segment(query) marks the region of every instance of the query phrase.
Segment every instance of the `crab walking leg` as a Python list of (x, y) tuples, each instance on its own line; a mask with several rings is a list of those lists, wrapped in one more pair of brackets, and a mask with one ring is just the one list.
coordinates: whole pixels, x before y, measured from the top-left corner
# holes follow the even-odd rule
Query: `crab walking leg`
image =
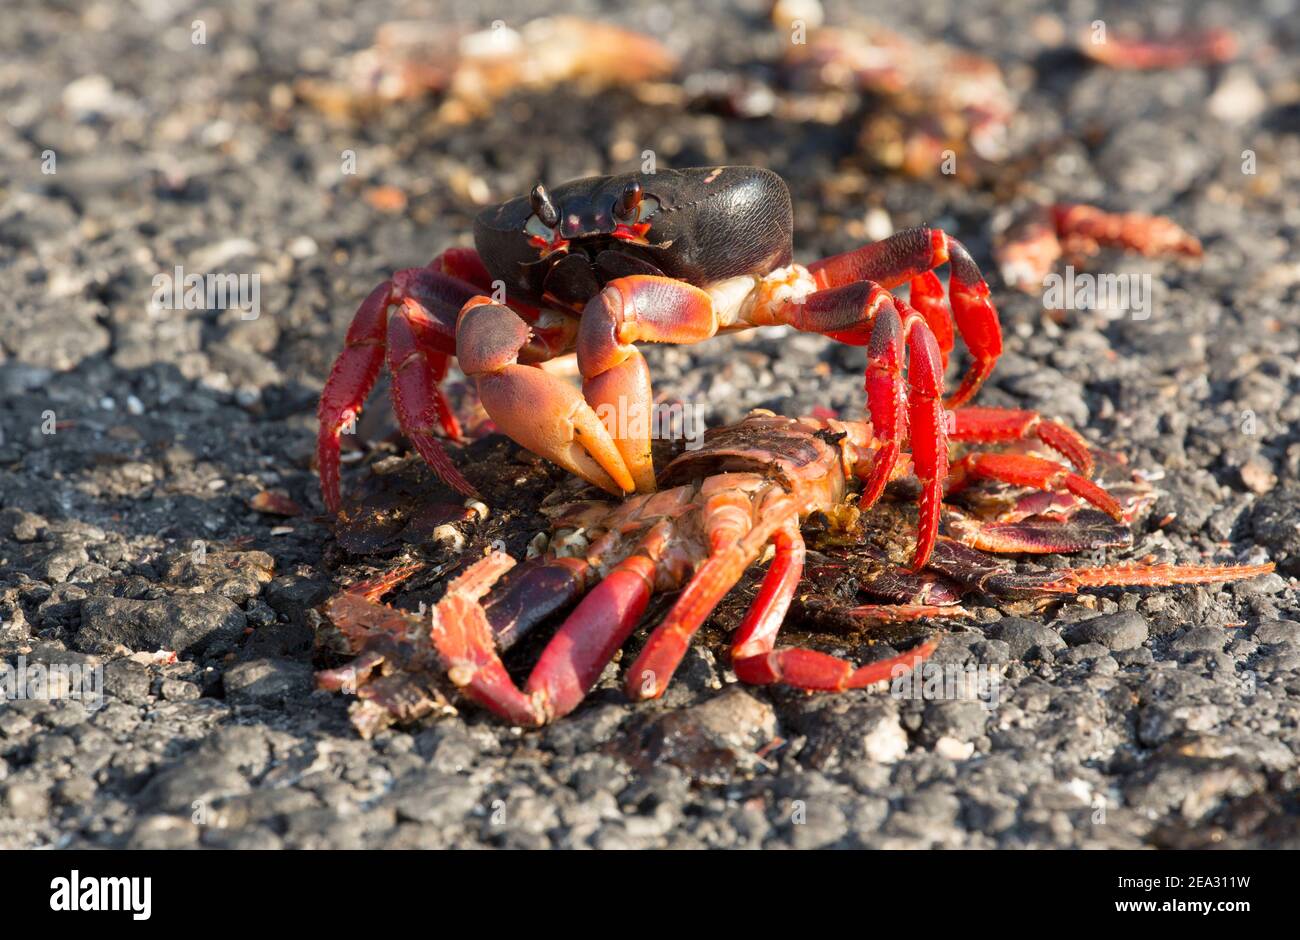
[[(410, 328), (401, 333), (408, 346), (418, 345), (436, 379), (430, 389), (410, 390), (423, 399), (409, 409), (407, 417), (428, 416), (424, 410), (436, 408), (427, 398), (443, 401), (436, 387), (446, 369), (446, 358), (454, 352), (454, 318), (464, 303), (478, 292), (473, 285), (446, 270), (446, 252), (427, 267), (401, 270), (370, 293), (355, 313), (344, 346), (327, 379), (318, 410), (318, 462), (324, 503), (331, 514), (340, 510), (339, 435), (355, 420), (383, 365), (390, 334), (389, 308), (404, 309)], [(412, 443), (445, 482), (469, 496), (474, 491), (427, 433), (430, 423), (413, 420)], [(459, 438), (459, 428), (450, 409), (433, 410), (448, 437)], [(460, 257), (455, 269), (473, 274), (469, 260)]]
[(913, 278), (909, 287), (909, 305), (923, 317), (934, 336), (939, 347), (945, 371), (955, 344), (952, 314), (945, 300), (942, 282), (932, 270), (920, 274)]
[[(917, 570), (923, 568), (937, 536), (943, 484), (947, 474), (947, 439), (943, 403), (943, 367), (941, 350), (926, 320), (879, 284), (867, 281), (817, 291), (798, 301), (789, 301), (777, 308), (771, 322), (788, 324), (802, 331), (821, 333), (844, 343), (869, 346), (865, 388), (877, 446), (874, 464), (865, 469), (861, 504), (865, 509), (876, 503), (891, 478), (910, 428), (913, 465), (922, 484), (918, 543), (914, 563)], [(906, 381), (903, 374), (904, 353), (908, 354)]]
[(663, 520), (641, 538), (633, 553), (617, 564), (578, 604), (545, 647), (522, 692), (509, 678), (501, 661), (492, 625), (491, 605), (486, 608), (478, 601), (515, 562), (500, 551), (475, 564), (449, 587), (445, 598), (437, 604), (431, 636), (452, 680), (468, 697), (517, 725), (540, 726), (575, 709), (635, 627), (654, 590), (658, 554), (671, 542), (671, 524)]
[(387, 355), (389, 369), (393, 379), (392, 390), (394, 410), (403, 433), (440, 479), (464, 496), (477, 496), (477, 491), (462, 475), (433, 435), (433, 425), (436, 420), (450, 439), (457, 440), (461, 437), (460, 426), (439, 387), (448, 367), (448, 355), (433, 348), (433, 325), (417, 303), (407, 298), (390, 320)]
[(634, 275), (612, 279), (602, 292), (588, 302), (581, 317), (577, 342), (577, 362), (583, 378), (583, 397), (611, 427), (611, 433), (640, 493), (655, 490), (655, 476), (651, 453), (650, 427), (653, 416), (653, 401), (649, 371), (642, 355), (633, 344), (640, 341), (691, 345), (716, 334), (719, 323), (710, 294), (686, 282), (660, 276)]
[(860, 667), (830, 655), (799, 647), (774, 648), (776, 638), (800, 579), (806, 549), (796, 522), (780, 529), (772, 536), (776, 553), (757, 595), (733, 639), (732, 664), (738, 678), (747, 684), (761, 685), (778, 683), (810, 691), (837, 691), (864, 687), (911, 670), (932, 653), (938, 643), (930, 642), (904, 654)]
[(501, 430), (522, 446), (617, 496), (635, 490), (635, 483), (609, 431), (575, 387), (541, 369), (518, 364), (518, 355), (530, 342), (529, 324), (508, 308), (479, 295), (468, 302), (460, 312), (456, 334), (457, 357), (463, 372), (474, 379), (482, 404)]
[(1273, 562), (1253, 565), (1221, 565), (1135, 564), (1082, 568), (1062, 571), (1062, 582), (1072, 588), (1118, 586), (1160, 586), (1178, 584), (1207, 584), (1249, 579), (1272, 573), (1276, 567)]
[[(944, 484), (948, 476), (948, 448), (942, 400), (942, 369), (940, 351), (925, 321), (898, 299), (877, 317), (868, 351), (869, 360), (866, 384), (873, 426), (882, 444), (864, 486), (861, 504), (869, 508), (881, 495), (898, 459), (903, 433), (909, 434), (913, 467), (921, 486), (917, 540), (912, 569), (920, 572), (928, 561), (937, 537)], [(905, 350), (908, 355), (906, 386), (901, 369)], [(901, 307), (907, 319), (900, 319), (897, 307)], [(902, 406), (906, 403), (906, 425)]]
[[(775, 529), (786, 526), (792, 518), (797, 518), (795, 504), (782, 492), (772, 491), (772, 498), (752, 501), (743, 493), (720, 488), (708, 496), (703, 513), (712, 552), (692, 578), (628, 671), (625, 686), (626, 695), (633, 700), (656, 698), (663, 694), (695, 633), (764, 547)], [(726, 480), (725, 475), (711, 480)]]
[(991, 443), (1024, 440), (1032, 435), (1049, 447), (1067, 458), (1083, 476), (1091, 477), (1095, 468), (1091, 450), (1086, 440), (1076, 431), (1063, 424), (1045, 419), (1034, 411), (986, 407), (967, 407), (953, 411), (953, 420), (949, 435), (949, 440)]
[(948, 490), (950, 494), (960, 490), (973, 479), (981, 478), (1048, 491), (1065, 490), (1105, 512), (1117, 521), (1123, 522), (1123, 510), (1117, 501), (1100, 486), (1053, 461), (1026, 455), (975, 453), (965, 455), (952, 465)]
[(912, 280), (913, 299), (921, 301), (918, 309), (942, 342), (945, 330), (937, 325), (940, 319), (934, 298), (936, 281), (926, 275), (946, 263), (950, 264), (949, 301), (957, 329), (972, 356), (972, 362), (958, 389), (947, 401), (948, 408), (956, 408), (970, 400), (990, 374), (1002, 351), (1002, 339), (998, 315), (990, 300), (990, 291), (978, 267), (964, 246), (941, 230), (919, 227), (899, 232), (881, 241), (816, 262), (808, 267), (820, 288), (838, 287), (857, 281), (873, 281), (890, 290)]
[(644, 554), (635, 554), (623, 560), (580, 602), (548, 644), (528, 680), (527, 689), (543, 710), (545, 721), (566, 715), (576, 707), (599, 678), (602, 671), (635, 628), (653, 592), (655, 562)]
[(443, 598), (432, 607), (430, 638), (441, 659), (451, 681), (463, 694), (503, 718), (517, 725), (535, 726), (542, 723), (542, 711), (532, 698), (519, 690), (509, 676), (497, 652), (487, 616), (479, 601), (505, 572), (515, 565), (515, 560), (504, 552), (496, 551), (472, 565), (450, 583)]
[(340, 436), (344, 428), (353, 422), (376, 380), (384, 361), (384, 348), (386, 337), (386, 311), (392, 282), (383, 282), (361, 304), (348, 329), (344, 348), (335, 361), (324, 387), (318, 409), (318, 432), (317, 459), (324, 502), (329, 513), (337, 514), (341, 507), (340, 456)]

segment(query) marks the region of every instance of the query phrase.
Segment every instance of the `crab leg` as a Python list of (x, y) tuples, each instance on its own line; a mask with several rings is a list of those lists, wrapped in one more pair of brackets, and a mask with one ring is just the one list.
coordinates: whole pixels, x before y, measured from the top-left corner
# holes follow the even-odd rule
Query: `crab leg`
[(324, 387), (318, 409), (319, 424), (317, 458), (324, 502), (330, 514), (337, 514), (341, 506), (340, 479), (340, 434), (359, 414), (362, 404), (373, 387), (383, 363), (386, 334), (386, 309), (392, 285), (384, 281), (361, 304), (348, 329), (344, 348), (335, 361)]
[(778, 683), (811, 691), (836, 691), (864, 687), (914, 668), (933, 652), (938, 643), (929, 642), (907, 653), (860, 667), (824, 653), (799, 647), (774, 648), (776, 638), (802, 574), (805, 548), (798, 524), (788, 524), (773, 535), (776, 552), (758, 594), (733, 638), (732, 664), (738, 678), (749, 684), (760, 685)]
[[(319, 428), (317, 454), (324, 502), (329, 512), (336, 514), (341, 506), (339, 456), (341, 432), (356, 419), (384, 364), (386, 345), (390, 340), (399, 346), (396, 352), (390, 350), (389, 363), (394, 366), (394, 397), (400, 423), (416, 448), (444, 482), (468, 496), (475, 492), (430, 435), (435, 418), (450, 438), (459, 438), (459, 427), (436, 386), (446, 368), (447, 357), (454, 352), (453, 324), (456, 313), (477, 291), (473, 285), (446, 271), (449, 252), (435, 259), (428, 267), (402, 270), (373, 290), (361, 304), (348, 330), (344, 348), (336, 360), (324, 387), (318, 411)], [(452, 269), (478, 276), (463, 252), (452, 257)], [(398, 308), (401, 325), (389, 325), (389, 307)]]
[(682, 592), (674, 606), (653, 633), (628, 671), (625, 683), (626, 694), (634, 701), (662, 696), (695, 633), (764, 547), (775, 529), (782, 527), (795, 515), (795, 505), (783, 492), (762, 502), (759, 510), (746, 494), (719, 487), (718, 491), (707, 495), (704, 518), (712, 551)]
[(1063, 489), (1095, 506), (1119, 521), (1123, 521), (1123, 510), (1117, 501), (1098, 485), (1055, 462), (1027, 455), (975, 453), (964, 456), (952, 465), (948, 489), (949, 495), (965, 487), (971, 479), (981, 478), (1048, 491)]
[[(944, 483), (948, 476), (948, 451), (942, 400), (942, 368), (939, 348), (924, 321), (901, 301), (894, 302), (908, 315), (903, 322), (894, 306), (882, 307), (873, 329), (866, 383), (873, 426), (882, 443), (864, 487), (860, 505), (868, 508), (878, 500), (897, 463), (905, 426), (909, 429), (914, 471), (921, 485), (918, 537), (913, 562), (915, 572), (925, 568), (937, 537)], [(909, 352), (907, 376), (908, 389), (905, 394), (901, 367), (905, 348)], [(907, 401), (906, 424), (900, 404)]]
[(603, 670), (634, 629), (652, 594), (655, 577), (655, 562), (644, 554), (635, 554), (621, 562), (579, 603), (544, 650), (528, 680), (527, 689), (543, 710), (543, 722), (566, 715), (576, 707), (599, 678)]
[(452, 680), (468, 697), (517, 725), (538, 726), (567, 714), (579, 704), (635, 627), (652, 594), (656, 571), (656, 554), (668, 543), (672, 527), (665, 520), (651, 529), (638, 544), (637, 550), (614, 567), (581, 601), (547, 644), (522, 691), (510, 680), (501, 661), (488, 614), (478, 602), (498, 577), (515, 563), (499, 551), (471, 567), (449, 587), (446, 597), (437, 606), (432, 638)]
[(1031, 435), (1065, 457), (1085, 476), (1092, 477), (1094, 462), (1088, 443), (1078, 432), (1060, 423), (1044, 419), (1034, 411), (986, 407), (967, 407), (953, 411), (953, 422), (949, 434), (949, 440), (989, 443), (1024, 440)]
[[(864, 509), (876, 503), (892, 476), (905, 440), (910, 436), (914, 469), (922, 484), (918, 540), (914, 561), (916, 571), (924, 567), (938, 533), (943, 484), (947, 474), (947, 438), (942, 398), (943, 382), (942, 352), (926, 320), (879, 284), (867, 281), (816, 291), (799, 302), (790, 302), (778, 309), (775, 320), (804, 331), (818, 332), (845, 343), (869, 346), (865, 385), (873, 432), (878, 443), (873, 464), (866, 470), (861, 504)], [(903, 374), (904, 352), (908, 353), (906, 381)]]
[(433, 434), (433, 422), (437, 422), (452, 441), (461, 439), (461, 429), (439, 385), (445, 375), (449, 362), (449, 354), (435, 348), (438, 337), (434, 323), (416, 302), (407, 298), (390, 320), (387, 353), (388, 367), (393, 378), (392, 393), (394, 409), (403, 433), (440, 479), (465, 496), (476, 496), (476, 490), (460, 473)]
[(989, 298), (989, 289), (978, 267), (964, 246), (941, 230), (919, 227), (898, 232), (886, 239), (814, 263), (808, 267), (820, 288), (839, 287), (857, 281), (873, 281), (890, 290), (912, 280), (912, 296), (921, 314), (939, 339), (940, 349), (951, 330), (938, 325), (945, 318), (937, 304), (935, 278), (925, 276), (946, 263), (950, 263), (949, 301), (956, 327), (972, 356), (972, 363), (956, 392), (947, 401), (948, 408), (955, 408), (970, 400), (991, 372), (1002, 351), (1001, 331), (997, 313)]
[(1253, 565), (1220, 565), (1134, 564), (1082, 568), (1065, 571), (1058, 585), (1045, 585), (1043, 589), (1072, 593), (1083, 587), (1128, 586), (1160, 586), (1178, 584), (1207, 584), (1249, 579), (1271, 573), (1276, 569), (1273, 562)]

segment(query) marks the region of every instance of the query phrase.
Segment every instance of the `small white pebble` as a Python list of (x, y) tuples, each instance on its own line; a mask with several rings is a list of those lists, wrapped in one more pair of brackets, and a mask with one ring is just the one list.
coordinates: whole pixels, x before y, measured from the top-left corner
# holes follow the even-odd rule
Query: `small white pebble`
[(101, 398), (99, 404), (102, 410), (111, 411), (115, 410), (116, 406), (115, 400), (112, 397), (106, 396)]
[(218, 491), (224, 489), (227, 485), (227, 481), (219, 478), (211, 480), (207, 485), (207, 488), (214, 491)]
[(300, 235), (289, 242), (287, 249), (290, 256), (300, 260), (312, 257), (318, 253), (318, 245), (310, 236)]
[(141, 415), (146, 411), (143, 403), (136, 395), (130, 394), (126, 400), (126, 407), (128, 412), (133, 415)]
[(974, 751), (974, 744), (970, 742), (962, 742), (950, 736), (942, 736), (935, 742), (934, 749), (936, 754), (949, 760), (958, 761), (969, 759)]
[(863, 219), (864, 232), (871, 241), (881, 241), (893, 235), (895, 230), (890, 214), (884, 209), (877, 206), (868, 210)]
[(271, 529), (270, 534), (272, 536), (281, 536), (291, 534), (295, 531), (293, 527), (287, 526), (278, 526)]

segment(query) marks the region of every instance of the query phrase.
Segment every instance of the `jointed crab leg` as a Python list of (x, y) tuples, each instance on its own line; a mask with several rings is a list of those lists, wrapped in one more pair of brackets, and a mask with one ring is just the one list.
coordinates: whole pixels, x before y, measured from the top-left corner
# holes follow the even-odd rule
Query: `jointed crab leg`
[[(922, 319), (898, 300), (908, 317), (902, 322), (896, 309), (884, 308), (878, 316), (869, 348), (867, 383), (873, 422), (883, 421), (877, 433), (882, 443), (862, 497), (862, 505), (869, 508), (879, 497), (897, 462), (902, 429), (901, 400), (907, 400), (907, 430), (911, 439), (913, 469), (921, 485), (917, 543), (912, 564), (915, 571), (925, 568), (937, 536), (944, 482), (948, 476), (948, 451), (942, 400), (942, 362), (935, 340)], [(910, 389), (904, 397), (901, 369), (904, 347), (910, 352), (907, 379)]]
[[(389, 343), (388, 359), (394, 378), (394, 402), (403, 430), (442, 480), (466, 496), (476, 493), (431, 436), (435, 419), (449, 437), (459, 438), (459, 428), (437, 385), (446, 369), (448, 356), (454, 352), (454, 322), (460, 307), (479, 291), (474, 285), (449, 272), (486, 277), (486, 272), (475, 269), (462, 252), (446, 252), (427, 267), (402, 270), (373, 290), (361, 304), (348, 330), (344, 349), (337, 358), (325, 385), (319, 405), (318, 462), (325, 504), (330, 513), (337, 513), (341, 505), (339, 462), (340, 434), (359, 413), (385, 361), (385, 346)], [(389, 307), (397, 311), (390, 323)]]
[(820, 289), (838, 287), (856, 281), (873, 281), (890, 290), (912, 280), (912, 301), (940, 339), (952, 333), (935, 325), (947, 316), (935, 298), (937, 282), (931, 272), (947, 262), (951, 266), (949, 292), (952, 316), (973, 360), (959, 388), (947, 401), (947, 407), (956, 408), (970, 400), (991, 372), (1002, 351), (1001, 331), (996, 311), (989, 299), (989, 288), (977, 266), (963, 245), (940, 230), (921, 227), (902, 231), (880, 241), (809, 265)]
[(991, 443), (1026, 440), (1033, 436), (1068, 459), (1084, 477), (1092, 477), (1094, 461), (1089, 444), (1078, 432), (1060, 423), (1044, 419), (1034, 411), (972, 406), (954, 410), (949, 440)]
[(795, 522), (779, 530), (773, 536), (776, 553), (755, 599), (733, 638), (732, 664), (738, 678), (744, 682), (757, 685), (778, 683), (810, 691), (837, 691), (865, 687), (915, 668), (935, 650), (937, 642), (928, 642), (904, 654), (859, 667), (831, 655), (804, 648), (790, 647), (775, 649), (775, 640), (801, 577), (806, 546)]
[(695, 573), (672, 608), (652, 634), (628, 672), (625, 688), (629, 698), (640, 700), (662, 696), (695, 633), (762, 550), (775, 530), (798, 516), (794, 503), (781, 491), (771, 491), (768, 499), (752, 502), (748, 494), (726, 487), (726, 474), (711, 479), (715, 492), (705, 491), (704, 517), (711, 553)]
[(444, 599), (436, 605), (431, 640), (446, 664), (450, 680), (476, 702), (517, 725), (538, 726), (568, 713), (582, 701), (605, 667), (635, 627), (652, 594), (655, 581), (657, 557), (670, 540), (671, 525), (663, 520), (642, 537), (635, 551), (616, 565), (578, 604), (546, 646), (522, 691), (511, 681), (500, 658), (489, 612), (478, 602), (515, 561), (498, 551), (473, 565), (450, 585)]
[(956, 493), (976, 477), (1049, 491), (1063, 489), (1097, 507), (1119, 521), (1123, 521), (1123, 510), (1117, 501), (1101, 487), (1058, 463), (1031, 455), (976, 453), (966, 455), (952, 465), (948, 488), (948, 494)]

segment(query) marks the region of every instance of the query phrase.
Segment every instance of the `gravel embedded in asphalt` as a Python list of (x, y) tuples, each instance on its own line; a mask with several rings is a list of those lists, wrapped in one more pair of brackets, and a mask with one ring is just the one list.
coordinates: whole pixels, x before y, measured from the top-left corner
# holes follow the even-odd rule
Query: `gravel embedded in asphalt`
[[(0, 654), (9, 665), (103, 667), (103, 702), (14, 700), (0, 707), (0, 847), (985, 847), (1300, 846), (1300, 596), (1300, 325), (1295, 248), (1300, 220), (1300, 143), (1294, 96), (1295, 3), (1261, 3), (1233, 21), (1245, 53), (1234, 65), (1150, 73), (1108, 71), (1050, 47), (1099, 18), (1168, 29), (1219, 24), (1218, 4), (1184, 3), (1150, 18), (1121, 1), (1074, 4), (1068, 21), (1046, 3), (872, 4), (871, 16), (902, 32), (955, 42), (1000, 62), (1021, 102), (1013, 137), (1043, 154), (980, 185), (882, 175), (856, 154), (853, 126), (802, 125), (648, 104), (621, 90), (573, 102), (566, 91), (517, 91), (488, 116), (456, 129), (434, 128), (430, 101), (398, 103), (360, 123), (336, 123), (292, 96), (300, 75), (328, 75), (387, 21), (430, 15), (418, 2), (282, 4), (241, 0), (202, 9), (107, 0), (67, 8), (22, 0), (0, 23), (3, 179), (0, 194)], [(828, 697), (741, 687), (707, 648), (693, 652), (663, 704), (627, 705), (613, 668), (580, 711), (549, 729), (521, 734), (474, 711), (361, 740), (347, 721), (347, 698), (311, 688), (315, 606), (364, 568), (324, 528), (313, 460), (316, 397), (358, 301), (387, 274), (468, 240), (477, 196), (509, 198), (533, 184), (629, 167), (644, 147), (667, 166), (756, 162), (781, 172), (795, 196), (796, 260), (806, 262), (863, 242), (865, 221), (942, 226), (963, 240), (992, 279), (1008, 347), (979, 403), (1036, 409), (1070, 422), (1153, 478), (1162, 493), (1127, 559), (1279, 563), (1276, 575), (1225, 586), (1096, 591), (1031, 618), (994, 609), (945, 636), (935, 662), (995, 670), (997, 702), (929, 701), (866, 691)], [(1093, 269), (1152, 275), (1155, 305), (1149, 320), (1080, 309), (1049, 317), (1038, 298), (1003, 289), (992, 269), (993, 221), (1035, 193), (1169, 215), (1204, 241), (1200, 265), (1105, 253)], [(710, 425), (737, 420), (749, 410), (862, 412), (864, 351), (778, 330), (647, 352), (657, 392), (705, 406)], [(669, 3), (636, 10), (585, 0), (566, 8), (660, 34), (691, 72), (752, 66), (773, 43), (762, 4)], [(259, 318), (230, 310), (149, 310), (154, 276), (176, 267), (260, 274)], [(479, 26), (555, 12), (543, 1), (449, 5), (448, 17)], [(249, 507), (262, 490), (280, 490), (306, 511), (288, 518)], [(406, 193), (406, 209), (385, 213), (365, 192), (385, 186)], [(878, 655), (865, 637), (831, 637), (849, 656)], [(827, 22), (844, 22), (860, 4), (831, 2)], [(192, 20), (202, 15), (208, 42), (191, 42)], [(346, 150), (356, 153), (357, 175), (339, 171)], [(372, 407), (380, 438), (392, 423)]]

